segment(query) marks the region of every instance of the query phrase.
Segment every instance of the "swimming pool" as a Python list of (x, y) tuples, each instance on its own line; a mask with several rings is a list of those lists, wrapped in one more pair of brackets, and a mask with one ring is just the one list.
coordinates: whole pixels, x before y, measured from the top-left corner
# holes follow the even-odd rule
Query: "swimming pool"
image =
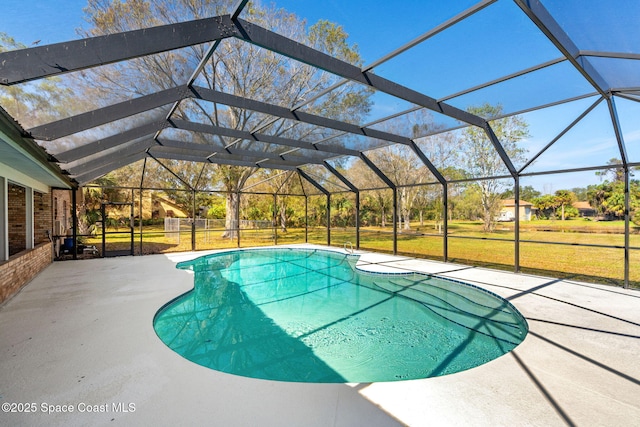
[(417, 273), (382, 274), (363, 272), (354, 267), (359, 256), (327, 250), (277, 248), (229, 251), (200, 257), (176, 267), (194, 271), (194, 289), (173, 300), (159, 310), (154, 320), (155, 332), (166, 345), (190, 361), (220, 371), (249, 377), (285, 381), (310, 382), (374, 382), (426, 378), (454, 373), (486, 363), (512, 350), (525, 338), (528, 329), (526, 321), (509, 302), (492, 293), (474, 286)]

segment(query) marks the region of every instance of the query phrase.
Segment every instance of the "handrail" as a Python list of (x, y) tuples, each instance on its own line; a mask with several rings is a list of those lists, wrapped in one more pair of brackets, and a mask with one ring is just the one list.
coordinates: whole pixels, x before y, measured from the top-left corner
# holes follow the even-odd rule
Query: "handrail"
[[(343, 246), (344, 250), (349, 253), (352, 254), (354, 253), (353, 245), (352, 242), (348, 241), (346, 241)], [(350, 245), (350, 250), (347, 249), (347, 244)]]

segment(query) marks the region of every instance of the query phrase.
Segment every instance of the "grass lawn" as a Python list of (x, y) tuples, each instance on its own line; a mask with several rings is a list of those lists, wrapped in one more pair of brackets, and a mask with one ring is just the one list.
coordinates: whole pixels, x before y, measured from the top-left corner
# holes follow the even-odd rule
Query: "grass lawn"
[[(623, 280), (624, 258), (624, 223), (620, 221), (596, 222), (579, 219), (563, 221), (539, 221), (521, 222), (520, 241), (520, 264), (522, 271), (579, 280), (595, 281), (620, 285)], [(449, 223), (448, 256), (450, 261), (509, 270), (513, 271), (514, 259), (514, 223), (500, 223), (494, 233), (483, 233), (481, 222), (453, 221)], [(411, 224), (411, 230), (399, 230), (397, 247), (399, 253), (439, 260), (443, 259), (443, 236), (439, 234), (434, 223)], [(167, 234), (161, 226), (143, 226), (141, 244), (139, 227), (134, 232), (134, 254), (160, 253), (192, 250), (191, 231), (187, 230)], [(272, 229), (247, 229), (240, 232), (240, 247), (264, 246), (276, 244), (304, 243), (305, 229), (290, 229), (285, 232)], [(360, 248), (364, 250), (393, 252), (393, 227), (360, 227)], [(196, 231), (195, 250), (201, 250), (239, 247), (237, 239), (221, 238), (223, 230)], [(630, 247), (637, 248), (630, 251), (630, 278), (632, 285), (640, 287), (640, 234), (634, 225), (630, 235)], [(331, 246), (343, 247), (349, 241), (355, 248), (356, 236), (354, 228), (331, 228)], [(128, 249), (130, 245), (130, 236), (126, 234), (107, 235), (107, 251)], [(313, 228), (308, 231), (306, 239), (309, 243), (327, 244), (327, 228)], [(101, 250), (102, 236), (83, 239), (86, 244), (94, 245)], [(577, 244), (617, 246), (613, 248), (575, 246)], [(526, 241), (563, 243), (567, 245), (536, 243)]]

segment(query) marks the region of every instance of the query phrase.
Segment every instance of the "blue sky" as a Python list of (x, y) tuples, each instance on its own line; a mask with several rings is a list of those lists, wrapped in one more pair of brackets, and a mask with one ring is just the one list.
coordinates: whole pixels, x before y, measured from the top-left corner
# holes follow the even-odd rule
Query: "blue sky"
[[(490, 74), (492, 70), (473, 66), (488, 61), (508, 64), (506, 74), (560, 55), (545, 40), (530, 37), (528, 29), (532, 24), (509, 2), (499, 2), (477, 14), (475, 19), (466, 21), (464, 27), (454, 28), (415, 48), (412, 55), (402, 55), (376, 69), (377, 73), (435, 97), (443, 96), (499, 76)], [(379, 3), (361, 0), (277, 0), (275, 4), (306, 18), (310, 24), (320, 19), (327, 19), (341, 24), (350, 36), (350, 41), (358, 45), (365, 64), (369, 64), (449, 18), (475, 4), (476, 0), (437, 1), (413, 0)], [(86, 0), (0, 0), (0, 31), (7, 33), (28, 46), (37, 41), (41, 45), (79, 38), (75, 30), (85, 25), (82, 8), (86, 5)], [(614, 152), (611, 143), (612, 129), (606, 127), (606, 112), (599, 108), (597, 127), (582, 125), (571, 131), (573, 142), (558, 145), (549, 155), (542, 156), (537, 170), (605, 164)], [(582, 101), (573, 105), (528, 115), (532, 136), (527, 145), (532, 153), (543, 146), (578, 115), (590, 102)], [(597, 182), (593, 172), (567, 175), (559, 185), (557, 175), (526, 179), (537, 188), (569, 188)], [(640, 160), (640, 151), (631, 142), (640, 143), (640, 134), (634, 116), (620, 108), (622, 126), (627, 129), (627, 142), (634, 161)], [(538, 97), (563, 91), (559, 96), (570, 96), (572, 92), (581, 93), (584, 88), (567, 84), (561, 78), (554, 81), (540, 73), (541, 79), (554, 90), (537, 91)], [(533, 76), (528, 76), (528, 84), (519, 85), (517, 81), (512, 82), (513, 92), (520, 95), (502, 102), (513, 103), (513, 109), (519, 109), (518, 102), (528, 96), (535, 96), (536, 92), (531, 92)], [(405, 109), (408, 105), (397, 100), (386, 104), (373, 114), (379, 116)], [(508, 38), (511, 42), (501, 51), (490, 48), (498, 41)], [(481, 95), (492, 101), (495, 94), (487, 91)], [(528, 52), (515, 60), (515, 53), (523, 50)], [(569, 68), (565, 73), (568, 79), (575, 71)], [(633, 106), (631, 110), (637, 118), (638, 107)], [(501, 12), (497, 16), (487, 13), (497, 10)], [(456, 48), (447, 50), (451, 42)], [(439, 58), (436, 67), (432, 58)], [(508, 17), (501, 22), (493, 20)]]
[(8, 34), (28, 46), (40, 39), (40, 44), (50, 44), (78, 38), (74, 30), (83, 25), (83, 8), (86, 4), (86, 0), (0, 0), (0, 31)]

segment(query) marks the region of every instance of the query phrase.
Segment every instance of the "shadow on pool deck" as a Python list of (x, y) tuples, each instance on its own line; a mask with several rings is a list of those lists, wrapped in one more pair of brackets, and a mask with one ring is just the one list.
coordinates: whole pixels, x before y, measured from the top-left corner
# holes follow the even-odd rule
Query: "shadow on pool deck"
[[(151, 324), (155, 313), (165, 302), (192, 288), (193, 274), (175, 269), (175, 262), (203, 254), (178, 254), (76, 261), (52, 264), (0, 310), (0, 403), (29, 402), (62, 405), (135, 403), (135, 412), (106, 412), (42, 413), (2, 414), (0, 425), (165, 425), (185, 423), (227, 426), (255, 425), (268, 426), (293, 426), (498, 425), (600, 425), (633, 426), (640, 417), (639, 388), (640, 318), (640, 299), (637, 291), (564, 281), (554, 281), (544, 278), (476, 268), (471, 269), (429, 261), (404, 261), (398, 265), (412, 264), (417, 270), (433, 273), (446, 271), (447, 276), (477, 284), (510, 300), (529, 321), (530, 333), (514, 352), (476, 368), (455, 374), (422, 380), (364, 384), (300, 384), (251, 379), (217, 372), (189, 362), (166, 347), (156, 336)], [(393, 257), (373, 253), (372, 264), (384, 257), (393, 266)]]
[[(636, 386), (640, 386), (640, 379), (629, 375), (599, 361), (535, 332), (531, 331), (532, 336), (549, 344), (571, 356), (578, 358), (592, 365), (596, 368), (610, 373)], [(560, 279), (556, 279), (538, 285), (520, 292), (507, 298), (508, 300), (513, 301), (522, 296), (531, 294), (539, 297), (551, 299), (555, 302), (568, 305), (587, 312), (591, 315), (603, 316), (614, 321), (628, 324), (633, 326), (640, 327), (639, 323), (563, 300), (543, 295), (536, 292), (563, 281)], [(559, 402), (521, 358), (516, 349), (510, 354), (516, 361), (556, 412), (566, 425), (573, 426), (577, 424)], [(640, 335), (623, 333), (612, 330), (605, 330), (574, 325), (536, 318), (528, 317), (528, 322), (540, 322), (565, 328), (572, 328), (597, 334), (610, 334), (623, 339), (640, 340)], [(628, 294), (624, 292), (616, 292), (626, 298), (640, 298), (640, 295)], [(586, 284), (567, 282), (577, 286), (592, 287)], [(614, 292), (614, 289), (599, 289), (597, 291)], [(640, 334), (640, 328), (636, 332)], [(636, 343), (640, 347), (640, 343)]]

